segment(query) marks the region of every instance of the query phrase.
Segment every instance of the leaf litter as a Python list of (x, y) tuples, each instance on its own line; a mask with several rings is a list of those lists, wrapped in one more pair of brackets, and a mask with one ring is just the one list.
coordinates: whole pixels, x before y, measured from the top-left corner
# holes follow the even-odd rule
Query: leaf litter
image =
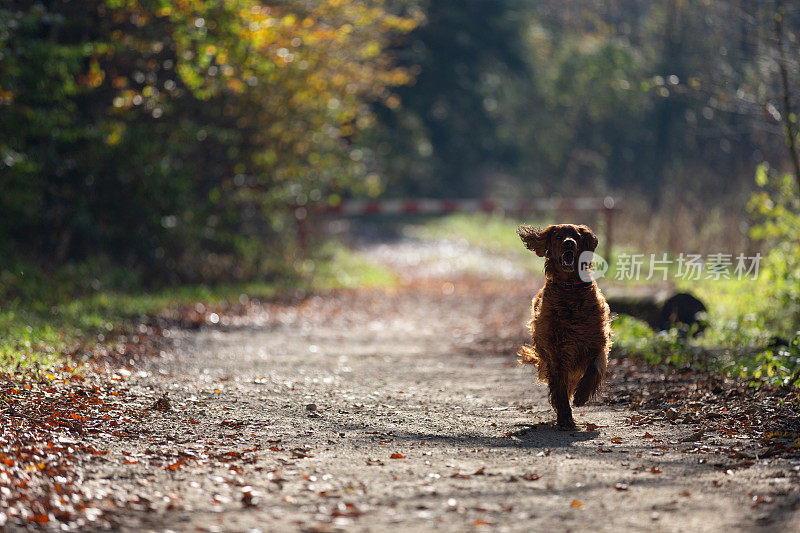
[[(439, 282), (414, 282), (401, 290), (400, 298), (387, 298), (381, 290), (335, 291), (318, 295), (294, 297), (225, 308), (198, 305), (170, 311), (154, 318), (146, 336), (127, 335), (86, 349), (94, 360), (107, 364), (77, 369), (65, 367), (40, 375), (0, 374), (0, 488), (5, 489), (0, 504), (0, 526), (60, 524), (64, 529), (113, 527), (127, 509), (152, 510), (157, 503), (146, 495), (84, 490), (80, 483), (82, 466), (94, 458), (108, 457), (109, 451), (97, 443), (126, 443), (146, 416), (170, 416), (183, 413), (184, 408), (171, 401), (166, 393), (154, 396), (145, 404), (125, 386), (138, 358), (159, 355), (165, 329), (176, 326), (195, 328), (293, 323), (301, 327), (325, 322), (340, 327), (356, 324), (367, 313), (392, 324), (420, 305), (441, 305), (442, 293)], [(797, 391), (763, 388), (754, 390), (742, 382), (686, 369), (650, 366), (636, 360), (612, 357), (610, 366), (613, 372), (603, 400), (630, 411), (628, 424), (645, 429), (645, 439), (655, 447), (726, 458), (718, 466), (723, 471), (748, 468), (758, 459), (799, 455), (800, 427), (795, 409), (800, 401)], [(465, 328), (471, 332), (454, 340), (459, 351), (470, 355), (514, 353), (527, 336), (524, 327), (526, 309), (508, 309), (509, 294), (524, 299), (519, 284), (466, 280), (457, 284), (445, 306), (468, 304), (477, 310)], [(220, 433), (196, 452), (172, 450), (179, 442), (166, 441), (135, 457), (126, 455), (121, 464), (160, 469), (178, 475), (185, 469), (206, 464), (230, 464), (232, 475), (241, 475), (243, 465), (250, 465), (278, 487), (284, 485), (290, 475), (256, 466), (257, 448), (235, 449), (235, 438)], [(278, 446), (279, 437), (264, 452), (280, 454), (275, 463), (291, 470), (295, 462), (315, 457), (308, 447), (293, 447), (287, 452)], [(662, 424), (684, 426), (691, 432), (681, 442), (665, 443), (656, 428)], [(330, 517), (346, 519), (356, 518), (367, 511), (353, 503), (338, 503), (327, 511)], [(245, 507), (257, 507), (261, 494), (242, 489), (238, 500)], [(753, 506), (770, 505), (775, 498), (767, 494), (753, 494)], [(219, 425), (241, 431), (245, 424), (232, 420)], [(181, 509), (173, 494), (163, 509)], [(198, 423), (196, 415), (182, 418), (188, 428)], [(525, 474), (521, 478), (530, 482), (539, 479), (538, 474)], [(627, 445), (619, 436), (609, 440), (618, 447)], [(367, 459), (367, 465), (385, 466), (382, 460)], [(626, 483), (616, 483), (614, 490), (628, 491)], [(209, 323), (210, 312), (219, 316), (218, 323)], [(592, 432), (599, 427), (589, 422), (585, 427)], [(571, 505), (579, 509), (584, 503), (576, 499)], [(389, 458), (400, 459), (405, 455), (395, 452)], [(484, 475), (484, 467), (470, 475)], [(256, 382), (269, 384), (267, 376)], [(649, 472), (661, 473), (656, 465)]]

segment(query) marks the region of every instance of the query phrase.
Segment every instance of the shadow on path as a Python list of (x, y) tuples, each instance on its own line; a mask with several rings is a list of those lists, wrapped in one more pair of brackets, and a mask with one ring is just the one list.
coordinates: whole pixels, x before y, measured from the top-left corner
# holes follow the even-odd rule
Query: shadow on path
[[(461, 445), (472, 448), (564, 448), (569, 447), (578, 442), (588, 441), (599, 437), (599, 432), (581, 430), (565, 431), (558, 429), (551, 423), (539, 423), (534, 425), (526, 424), (516, 424), (522, 429), (499, 436), (442, 434), (419, 432), (397, 432), (389, 430), (392, 438), (396, 440), (426, 442), (431, 443), (435, 442), (446, 443), (450, 445)], [(346, 429), (369, 433), (374, 432), (377, 428), (360, 425), (351, 425)], [(384, 431), (388, 428), (379, 428)]]

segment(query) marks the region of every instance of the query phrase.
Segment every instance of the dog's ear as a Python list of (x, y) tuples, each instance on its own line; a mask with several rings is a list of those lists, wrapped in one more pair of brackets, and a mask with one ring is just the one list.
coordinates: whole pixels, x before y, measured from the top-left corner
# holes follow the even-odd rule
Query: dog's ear
[(583, 249), (594, 252), (598, 244), (598, 239), (589, 227), (585, 225), (580, 225), (582, 226), (578, 226), (579, 231), (582, 237), (583, 245)]
[(543, 257), (549, 252), (550, 246), (550, 237), (553, 230), (554, 226), (549, 226), (545, 229), (539, 230), (532, 226), (528, 225), (523, 225), (518, 228), (517, 233), (525, 245), (528, 249), (535, 252), (538, 256)]

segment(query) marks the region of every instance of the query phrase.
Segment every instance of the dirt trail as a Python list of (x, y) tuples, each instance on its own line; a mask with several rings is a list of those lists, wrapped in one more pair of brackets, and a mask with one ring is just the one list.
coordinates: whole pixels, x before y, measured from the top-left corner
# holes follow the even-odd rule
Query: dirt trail
[[(720, 452), (733, 446), (757, 452), (758, 443), (742, 442), (742, 436), (715, 437), (703, 444), (696, 424), (671, 421), (656, 411), (631, 411), (627, 403), (633, 391), (659, 379), (618, 362), (611, 366), (615, 373), (604, 398), (576, 411), (580, 431), (555, 431), (543, 386), (534, 383), (532, 368), (518, 367), (512, 353), (523, 332), (527, 303), (536, 282), (417, 282), (401, 290), (332, 293), (296, 302), (262, 304), (241, 317), (223, 318), (217, 328), (174, 332), (176, 347), (127, 377), (127, 396), (143, 418), (127, 429), (132, 438), (96, 442), (109, 452), (83, 465), (83, 486), (116, 495), (128, 510), (114, 512), (122, 530), (322, 531), (493, 530), (657, 530), (670, 531), (791, 530), (800, 524), (797, 461), (773, 458), (743, 462)], [(172, 411), (147, 411), (163, 393), (167, 393)]]

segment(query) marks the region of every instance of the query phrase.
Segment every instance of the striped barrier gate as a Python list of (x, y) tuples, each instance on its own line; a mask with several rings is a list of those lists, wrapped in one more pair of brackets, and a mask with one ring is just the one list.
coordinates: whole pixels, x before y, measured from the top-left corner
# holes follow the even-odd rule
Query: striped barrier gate
[(551, 211), (561, 212), (580, 211), (593, 211), (603, 213), (605, 226), (605, 251), (607, 259), (611, 257), (613, 233), (612, 228), (613, 213), (618, 207), (613, 197), (586, 197), (563, 199), (546, 198), (522, 200), (439, 199), (397, 199), (375, 200), (345, 200), (336, 205), (329, 205), (322, 203), (295, 204), (290, 206), (297, 222), (298, 247), (303, 255), (306, 248), (308, 233), (308, 219), (312, 216), (352, 217), (367, 215), (400, 215), (405, 214), (438, 215), (460, 212), (492, 212), (521, 213)]

